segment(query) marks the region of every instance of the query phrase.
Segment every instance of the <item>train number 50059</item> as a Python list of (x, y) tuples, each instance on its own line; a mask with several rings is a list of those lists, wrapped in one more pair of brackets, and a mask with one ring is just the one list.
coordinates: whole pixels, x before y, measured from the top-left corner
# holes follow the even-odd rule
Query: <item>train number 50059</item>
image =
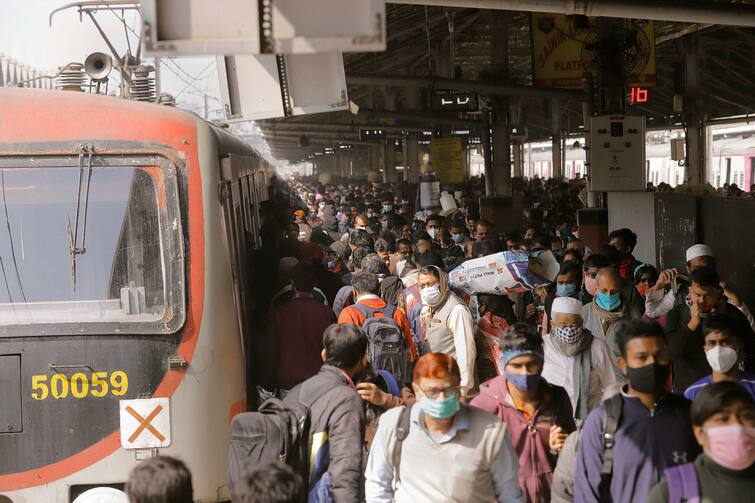
[(62, 399), (70, 396), (80, 399), (89, 396), (100, 398), (110, 395), (118, 397), (126, 395), (128, 388), (128, 378), (125, 371), (113, 371), (108, 377), (108, 372), (94, 372), (90, 374), (79, 372), (69, 375), (58, 373), (51, 376), (45, 375), (31, 375), (32, 398), (36, 400), (44, 400), (51, 396), (56, 399)]

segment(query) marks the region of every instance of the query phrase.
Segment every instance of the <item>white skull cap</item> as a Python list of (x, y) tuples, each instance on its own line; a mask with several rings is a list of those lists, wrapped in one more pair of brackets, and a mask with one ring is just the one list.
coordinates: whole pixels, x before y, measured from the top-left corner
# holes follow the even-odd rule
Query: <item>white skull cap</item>
[(558, 297), (554, 299), (551, 310), (551, 316), (554, 317), (557, 313), (566, 314), (582, 315), (582, 311), (583, 305), (581, 301), (577, 299), (569, 297)]
[(686, 261), (688, 262), (696, 258), (706, 256), (710, 257), (714, 257), (712, 250), (710, 247), (704, 244), (696, 244), (687, 249), (686, 254)]
[(97, 487), (86, 491), (78, 496), (74, 501), (74, 503), (128, 503), (129, 501), (128, 496), (122, 491), (108, 487)]

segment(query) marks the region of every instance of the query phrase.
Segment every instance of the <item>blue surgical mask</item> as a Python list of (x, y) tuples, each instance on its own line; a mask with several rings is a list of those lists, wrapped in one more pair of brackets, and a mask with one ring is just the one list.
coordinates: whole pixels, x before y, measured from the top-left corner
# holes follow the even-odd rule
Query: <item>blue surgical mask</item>
[(505, 377), (510, 382), (518, 389), (524, 392), (528, 392), (536, 388), (541, 378), (539, 374), (512, 374), (505, 370)]
[(453, 241), (457, 243), (458, 243), (462, 242), (464, 238), (463, 234), (452, 234), (451, 236)]
[(617, 292), (613, 294), (608, 294), (604, 292), (597, 292), (595, 299), (596, 304), (602, 309), (606, 311), (613, 311), (618, 308), (621, 304), (621, 298), (619, 293)]
[(383, 205), (383, 212), (387, 213), (392, 211), (393, 209), (393, 205), (387, 204), (389, 205)]
[(455, 394), (442, 399), (432, 399), (422, 394), (421, 395), (418, 402), (422, 411), (429, 416), (436, 419), (445, 419), (451, 417), (459, 411), (460, 407), (459, 399)]
[(577, 293), (577, 286), (574, 284), (557, 284), (556, 289), (556, 293), (557, 297), (575, 297)]

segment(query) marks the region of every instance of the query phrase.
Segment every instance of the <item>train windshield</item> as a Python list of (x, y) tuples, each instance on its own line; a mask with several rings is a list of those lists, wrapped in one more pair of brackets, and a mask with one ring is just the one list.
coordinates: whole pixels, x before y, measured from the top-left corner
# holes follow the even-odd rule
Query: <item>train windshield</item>
[[(167, 306), (164, 256), (160, 210), (166, 196), (159, 168), (123, 166), (68, 167), (0, 168), (0, 326), (51, 324), (60, 323), (84, 328), (89, 323), (132, 322), (138, 324), (155, 322), (165, 318)], [(78, 332), (89, 333), (93, 330), (82, 328)]]

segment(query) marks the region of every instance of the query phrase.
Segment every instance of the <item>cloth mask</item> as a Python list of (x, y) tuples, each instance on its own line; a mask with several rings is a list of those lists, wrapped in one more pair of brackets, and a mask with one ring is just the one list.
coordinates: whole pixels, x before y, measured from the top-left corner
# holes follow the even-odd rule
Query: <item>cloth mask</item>
[(336, 265), (336, 261), (328, 261), (327, 264), (327, 266), (329, 270), (333, 270), (334, 269)]
[(570, 345), (576, 343), (579, 339), (583, 331), (583, 327), (553, 327), (553, 335), (565, 344)]
[(428, 233), (432, 239), (435, 239), (437, 234), (438, 234), (438, 228), (427, 228), (427, 231)]
[(464, 236), (461, 234), (452, 234), (451, 236), (453, 241), (457, 243), (459, 243), (463, 241)]
[(641, 367), (628, 367), (626, 376), (630, 384), (634, 390), (645, 393), (654, 393), (658, 391), (663, 390), (668, 380), (670, 373), (670, 364), (662, 365), (655, 362)]
[(704, 431), (709, 440), (709, 447), (706, 453), (717, 463), (731, 470), (743, 470), (751, 466), (755, 461), (755, 428), (738, 424), (727, 425), (705, 428)]
[(433, 285), (420, 289), (420, 294), (423, 305), (433, 305), (437, 303), (440, 299), (440, 289), (439, 285)]
[(717, 346), (712, 349), (705, 352), (706, 358), (712, 369), (717, 372), (724, 374), (730, 371), (737, 362), (738, 360), (738, 353), (732, 348), (720, 346)]
[(556, 297), (575, 297), (578, 292), (576, 285), (572, 284), (556, 284)]
[(585, 288), (588, 293), (592, 296), (594, 296), (596, 292), (597, 286), (597, 282), (595, 278), (591, 278), (590, 276), (585, 276), (584, 283)]
[(597, 292), (595, 299), (597, 306), (606, 311), (613, 311), (617, 309), (621, 304), (621, 298), (619, 293), (617, 292), (613, 294), (607, 294), (603, 292)]
[(639, 294), (644, 298), (646, 295), (647, 290), (650, 288), (650, 285), (646, 283), (640, 283), (636, 285), (636, 288)]
[(535, 389), (540, 381), (540, 374), (512, 374), (505, 370), (505, 377), (510, 382), (518, 389), (524, 392), (527, 392)]
[(459, 399), (456, 395), (452, 395), (443, 399), (432, 399), (423, 394), (419, 397), (419, 405), (422, 411), (429, 416), (436, 419), (445, 419), (451, 417), (459, 411), (460, 407)]

